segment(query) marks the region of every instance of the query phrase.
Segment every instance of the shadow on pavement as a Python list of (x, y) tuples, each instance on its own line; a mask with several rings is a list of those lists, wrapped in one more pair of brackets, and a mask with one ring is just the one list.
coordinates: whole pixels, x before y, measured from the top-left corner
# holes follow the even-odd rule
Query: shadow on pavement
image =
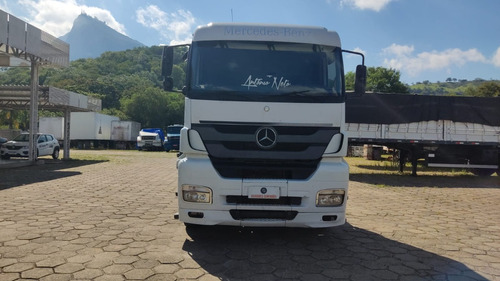
[(28, 184), (52, 180), (82, 174), (77, 171), (68, 171), (68, 169), (105, 162), (109, 160), (60, 160), (44, 159), (44, 164), (39, 164), (15, 168), (4, 169), (0, 169), (0, 190), (11, 188)]
[(201, 266), (209, 273), (223, 280), (364, 280), (488, 280), (460, 262), (405, 244), (388, 239), (375, 233), (347, 224), (341, 227), (326, 229), (250, 228), (224, 227), (191, 227), (186, 230), (191, 239), (184, 242), (183, 249)]
[(464, 175), (443, 176), (441, 175), (420, 175), (416, 177), (410, 175), (388, 174), (350, 174), (349, 176), (351, 181), (354, 181), (366, 183), (374, 185), (378, 185), (398, 187), (425, 187), (458, 188), (500, 188), (500, 176), (483, 177)]

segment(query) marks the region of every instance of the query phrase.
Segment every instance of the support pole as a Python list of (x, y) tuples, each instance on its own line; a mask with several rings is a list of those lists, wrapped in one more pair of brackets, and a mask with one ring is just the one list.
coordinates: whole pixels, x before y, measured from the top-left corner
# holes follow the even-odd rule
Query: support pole
[(39, 63), (33, 59), (31, 62), (31, 74), (30, 97), (30, 120), (29, 143), (29, 161), (34, 162), (37, 160), (37, 141), (36, 137), (38, 133), (38, 110), (39, 94), (38, 90), (39, 78)]
[(71, 113), (70, 109), (66, 108), (64, 114), (64, 134), (63, 139), (64, 137), (63, 144), (63, 149), (64, 153), (63, 158), (65, 160), (69, 160), (70, 158), (70, 129), (71, 117)]

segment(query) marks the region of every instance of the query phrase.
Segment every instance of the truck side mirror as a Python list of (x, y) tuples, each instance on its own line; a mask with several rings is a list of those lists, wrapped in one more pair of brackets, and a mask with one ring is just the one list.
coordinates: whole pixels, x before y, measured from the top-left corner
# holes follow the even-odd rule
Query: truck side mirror
[(163, 87), (165, 91), (172, 91), (173, 89), (173, 78), (171, 77), (165, 77), (163, 83)]
[(356, 69), (355, 80), (355, 86), (354, 84), (355, 89), (355, 93), (360, 95), (365, 94), (366, 89), (366, 85), (367, 69), (365, 65), (357, 65)]
[(162, 55), (161, 68), (161, 72), (163, 77), (167, 77), (171, 76), (173, 67), (173, 55), (174, 55), (173, 51), (173, 47), (169, 46), (165, 46), (163, 49)]

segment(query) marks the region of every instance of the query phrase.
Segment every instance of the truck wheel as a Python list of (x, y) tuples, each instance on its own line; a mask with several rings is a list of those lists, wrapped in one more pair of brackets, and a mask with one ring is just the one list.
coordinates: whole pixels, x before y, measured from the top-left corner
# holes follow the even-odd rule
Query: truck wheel
[(493, 169), (472, 169), (470, 170), (474, 175), (484, 177), (490, 176), (497, 170)]
[(2, 159), (6, 160), (10, 159), (10, 155), (2, 155), (1, 158)]
[(59, 155), (59, 150), (60, 152), (59, 148), (55, 148), (53, 152), (52, 157), (54, 159), (58, 159)]

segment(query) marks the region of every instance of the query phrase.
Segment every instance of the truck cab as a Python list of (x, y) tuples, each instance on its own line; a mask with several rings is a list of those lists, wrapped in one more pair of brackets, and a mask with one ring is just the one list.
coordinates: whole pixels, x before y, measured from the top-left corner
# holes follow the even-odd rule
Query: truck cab
[[(180, 136), (180, 157), (177, 164), (178, 170), (179, 219), (187, 224), (251, 226), (330, 227), (344, 224), (348, 190), (349, 167), (343, 158), (347, 150), (347, 139), (345, 135), (345, 90), (343, 60), (340, 39), (337, 33), (324, 28), (282, 25), (232, 24), (212, 24), (196, 29), (187, 55), (187, 80), (183, 92), (185, 96), (185, 120)], [(172, 90), (172, 77), (173, 47), (164, 47), (162, 72), (165, 77), (165, 90)]]
[(174, 125), (169, 125), (167, 128), (167, 134), (165, 140), (164, 148), (166, 152), (168, 152), (172, 150), (179, 150), (180, 138), (180, 132), (183, 127), (183, 125), (176, 124)]
[(139, 136), (137, 136), (137, 146), (138, 150), (163, 150), (164, 148), (164, 144), (165, 138), (163, 130), (159, 128), (144, 128), (139, 132)]

